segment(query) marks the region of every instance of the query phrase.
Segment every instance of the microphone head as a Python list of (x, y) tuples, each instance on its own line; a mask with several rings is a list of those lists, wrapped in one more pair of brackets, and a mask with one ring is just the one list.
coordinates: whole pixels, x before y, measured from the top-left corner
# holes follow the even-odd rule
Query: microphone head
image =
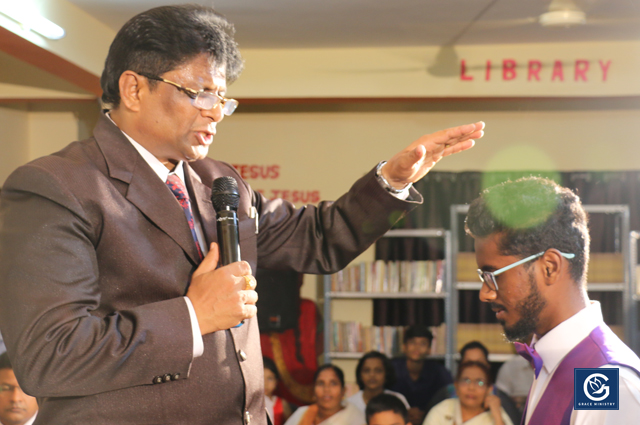
[(217, 178), (213, 181), (211, 198), (215, 211), (218, 212), (225, 210), (230, 210), (237, 211), (240, 199), (240, 196), (238, 192), (238, 186), (235, 178), (228, 176)]

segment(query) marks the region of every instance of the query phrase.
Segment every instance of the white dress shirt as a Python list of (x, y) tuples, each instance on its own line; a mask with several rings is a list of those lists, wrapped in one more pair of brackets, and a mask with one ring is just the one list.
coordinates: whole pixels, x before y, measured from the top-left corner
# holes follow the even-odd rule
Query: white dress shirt
[[(591, 304), (554, 328), (538, 340), (535, 336), (531, 343), (544, 362), (538, 377), (534, 379), (528, 403), (525, 425), (529, 424), (531, 417), (547, 386), (558, 366), (567, 354), (596, 328), (604, 323), (600, 303), (592, 300)], [(640, 377), (632, 370), (626, 367), (614, 365), (605, 365), (601, 367), (620, 368), (619, 410), (573, 410), (570, 421), (571, 425), (616, 425), (637, 423), (640, 416)]]

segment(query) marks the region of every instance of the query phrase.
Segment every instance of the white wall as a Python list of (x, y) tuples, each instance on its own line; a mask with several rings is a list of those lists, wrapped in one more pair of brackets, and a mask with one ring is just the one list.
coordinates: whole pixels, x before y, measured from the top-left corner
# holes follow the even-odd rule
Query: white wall
[(29, 112), (29, 158), (33, 159), (50, 154), (59, 150), (78, 138), (78, 121), (75, 115), (71, 112)]
[(348, 112), (236, 114), (221, 123), (209, 156), (236, 164), (252, 164), (265, 166), (280, 165), (280, 176), (276, 179), (248, 179), (255, 189), (264, 189), (269, 195), (273, 189), (308, 190), (319, 190), (323, 199), (334, 199), (347, 190), (351, 183), (382, 160), (389, 158), (419, 136), (447, 127), (479, 120), (486, 121), (486, 134), (472, 150), (442, 160), (437, 166), (438, 170), (456, 171), (475, 170), (625, 170), (640, 168), (640, 145), (637, 141), (634, 129), (640, 120), (640, 108), (619, 110), (589, 110), (433, 112)]
[(27, 162), (29, 157), (28, 134), (29, 121), (28, 114), (25, 110), (15, 109), (0, 107), (0, 146), (2, 154), (0, 154), (0, 188), (2, 184), (17, 165)]
[(84, 126), (76, 112), (70, 110), (64, 111), (29, 110), (28, 106), (24, 105), (19, 107), (0, 107), (0, 149), (2, 153), (0, 157), (0, 187), (15, 168), (39, 157), (52, 153), (61, 149), (72, 141), (78, 140)]

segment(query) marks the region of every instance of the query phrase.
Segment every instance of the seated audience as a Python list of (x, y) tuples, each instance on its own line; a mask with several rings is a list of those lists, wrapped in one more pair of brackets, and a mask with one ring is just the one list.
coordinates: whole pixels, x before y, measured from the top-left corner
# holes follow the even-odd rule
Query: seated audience
[(274, 361), (267, 357), (263, 356), (265, 395), (265, 404), (274, 425), (283, 425), (291, 415), (291, 407), (287, 401), (279, 397), (274, 394), (280, 379), (279, 373)]
[(316, 402), (311, 405), (298, 408), (284, 425), (363, 425), (366, 423), (364, 415), (360, 410), (351, 404), (343, 400), (345, 389), (344, 372), (338, 367), (331, 364), (325, 364), (318, 368), (314, 378), (314, 397)]
[[(490, 369), (488, 349), (479, 341), (471, 341), (463, 346), (460, 351), (460, 363), (471, 361), (476, 361), (484, 363)], [(509, 395), (499, 389), (496, 384), (494, 387), (494, 393), (499, 397), (502, 407), (506, 412), (509, 417), (514, 424), (520, 424), (522, 413)], [(436, 393), (427, 406), (427, 413), (434, 406), (448, 398), (457, 397), (455, 386), (451, 384)]]
[(390, 394), (399, 398), (405, 405), (408, 410), (409, 404), (402, 394), (387, 389), (395, 383), (395, 372), (391, 363), (385, 354), (375, 351), (371, 351), (361, 357), (356, 368), (356, 380), (359, 387), (360, 391), (348, 398), (348, 401), (360, 409), (364, 413), (369, 400), (378, 395), (383, 393)]
[(429, 412), (423, 424), (424, 425), (514, 425), (501, 406), (500, 399), (491, 393), (493, 388), (490, 381), (490, 371), (487, 365), (482, 362), (471, 361), (460, 364), (454, 385), (459, 398), (446, 399), (432, 408)]
[(31, 425), (34, 421), (37, 414), (38, 406), (35, 398), (24, 393), (18, 383), (7, 353), (0, 354), (0, 425)]
[(404, 403), (396, 397), (390, 394), (383, 393), (372, 398), (367, 405), (365, 415), (366, 415), (367, 425), (412, 425), (408, 420), (408, 411)]
[(414, 424), (421, 424), (426, 414), (427, 406), (432, 397), (442, 388), (453, 382), (450, 372), (439, 362), (426, 359), (430, 352), (433, 335), (426, 326), (417, 325), (408, 327), (405, 333), (402, 348), (404, 356), (392, 360), (396, 375), (396, 382), (391, 389), (404, 395), (410, 405), (409, 414), (409, 421)]

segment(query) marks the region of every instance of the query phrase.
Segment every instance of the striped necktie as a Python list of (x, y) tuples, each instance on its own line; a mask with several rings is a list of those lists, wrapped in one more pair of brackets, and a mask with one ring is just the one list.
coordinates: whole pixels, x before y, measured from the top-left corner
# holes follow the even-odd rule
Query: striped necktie
[(197, 250), (201, 262), (204, 257), (196, 234), (194, 217), (193, 217), (190, 200), (186, 188), (180, 178), (174, 174), (170, 174), (167, 179), (166, 184), (174, 195), (183, 209), (189, 225)]

